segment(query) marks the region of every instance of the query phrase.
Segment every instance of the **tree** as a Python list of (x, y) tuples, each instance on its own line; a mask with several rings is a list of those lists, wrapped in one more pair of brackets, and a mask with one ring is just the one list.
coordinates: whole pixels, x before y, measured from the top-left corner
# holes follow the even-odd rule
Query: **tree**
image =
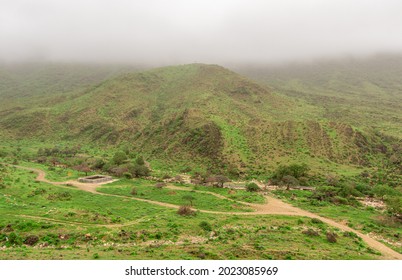
[(399, 218), (402, 218), (402, 197), (391, 197), (386, 200), (387, 207), (389, 212), (393, 215)]
[(305, 164), (292, 164), (287, 166), (283, 165), (280, 165), (276, 170), (274, 173), (273, 178), (280, 179), (287, 175), (293, 176), (294, 177), (298, 179), (298, 178), (306, 176), (309, 169), (309, 167)]
[(281, 165), (276, 169), (272, 177), (272, 180), (273, 184), (283, 185), (287, 186), (288, 190), (290, 186), (299, 184), (299, 180), (305, 180), (304, 176), (305, 177), (307, 177), (307, 173), (309, 169), (309, 167), (305, 164), (292, 164), (287, 166)]
[(83, 163), (79, 165), (78, 165), (72, 168), (80, 172), (84, 172), (86, 177), (88, 174), (88, 172), (91, 172), (91, 169), (87, 164)]
[(192, 206), (193, 206), (193, 202), (195, 199), (192, 195), (186, 194), (188, 195), (185, 195), (181, 198), (184, 200), (188, 201), (189, 205)]
[(149, 176), (150, 172), (149, 168), (144, 165), (135, 165), (132, 169), (132, 173), (133, 177), (142, 177)]
[(128, 168), (125, 166), (114, 166), (110, 168), (109, 171), (110, 172), (116, 176), (120, 177), (124, 175), (124, 173), (128, 172)]
[(113, 159), (113, 161), (116, 165), (120, 165), (124, 163), (127, 159), (127, 155), (122, 151), (117, 151), (114, 155), (112, 161)]
[(217, 176), (213, 176), (206, 179), (206, 182), (215, 184), (222, 189), (225, 182), (230, 182), (230, 179), (222, 175), (215, 175)]
[(218, 175), (215, 177), (217, 184), (218, 182), (219, 187), (223, 188), (224, 183), (229, 182), (230, 182), (230, 179), (222, 175)]
[(137, 165), (145, 165), (145, 162), (142, 156), (138, 156), (135, 162), (136, 162)]
[(286, 186), (286, 190), (289, 190), (291, 186), (297, 186), (299, 183), (299, 181), (294, 177), (290, 175), (285, 175), (279, 183), (279, 185)]

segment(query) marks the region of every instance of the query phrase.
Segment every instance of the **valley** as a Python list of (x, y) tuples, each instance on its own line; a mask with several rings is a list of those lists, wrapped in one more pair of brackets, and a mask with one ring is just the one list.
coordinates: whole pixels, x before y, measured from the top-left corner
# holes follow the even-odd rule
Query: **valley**
[[(402, 251), (402, 168), (401, 85), (402, 61), (399, 57), (389, 58), (376, 57), (368, 60), (327, 63), (276, 68), (236, 66), (237, 73), (218, 65), (193, 64), (147, 69), (143, 67), (63, 65), (0, 66), (0, 259), (400, 259)], [(102, 185), (78, 182), (78, 177), (106, 173), (114, 178), (113, 182)], [(364, 199), (379, 201), (379, 207), (363, 204)], [(229, 188), (237, 183), (241, 188)]]

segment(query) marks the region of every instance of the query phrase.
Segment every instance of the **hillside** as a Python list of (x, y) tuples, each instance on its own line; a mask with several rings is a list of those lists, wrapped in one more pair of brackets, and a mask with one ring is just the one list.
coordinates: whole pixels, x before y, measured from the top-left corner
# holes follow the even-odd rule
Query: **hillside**
[[(110, 79), (104, 79), (111, 74), (107, 71), (91, 81), (98, 84), (85, 83), (54, 96), (52, 87), (32, 93), (29, 98), (18, 98), (3, 91), (0, 96), (4, 102), (1, 108), (0, 129), (4, 139), (28, 139), (50, 143), (62, 141), (91, 144), (101, 147), (129, 146), (132, 150), (143, 155), (155, 166), (177, 170), (189, 166), (194, 170), (208, 170), (214, 173), (225, 173), (231, 175), (263, 175), (281, 164), (298, 162), (307, 163), (317, 172), (335, 172), (361, 167), (381, 166), (401, 149), (399, 139), (382, 133), (375, 127), (364, 126), (345, 117), (337, 117), (329, 113), (334, 107), (321, 106), (316, 98), (294, 98), (290, 90), (272, 90), (232, 71), (215, 65), (192, 64), (160, 68), (138, 73), (126, 73)], [(5, 74), (2, 79), (2, 87), (11, 82)], [(398, 105), (394, 104), (396, 110), (389, 113), (398, 116)], [(394, 121), (390, 127), (398, 132), (398, 127)], [(356, 114), (363, 118), (361, 111), (357, 109)], [(274, 86), (279, 84), (277, 79)]]
[(287, 96), (305, 101), (322, 109), (320, 117), (339, 122), (348, 123), (354, 126), (373, 129), (401, 138), (402, 134), (402, 55), (379, 55), (374, 57), (358, 59), (329, 60), (313, 63), (293, 64), (278, 66), (262, 66), (236, 67), (239, 72), (254, 79)]

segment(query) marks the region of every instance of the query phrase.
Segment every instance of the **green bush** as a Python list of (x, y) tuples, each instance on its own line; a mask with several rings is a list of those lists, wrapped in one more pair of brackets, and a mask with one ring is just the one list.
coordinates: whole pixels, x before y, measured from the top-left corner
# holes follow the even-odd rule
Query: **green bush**
[(311, 221), (313, 224), (323, 224), (323, 223), (320, 219), (316, 218), (312, 218)]
[(126, 172), (122, 175), (127, 179), (132, 179), (132, 174), (128, 172)]
[(202, 221), (202, 223), (201, 221), (199, 225), (203, 230), (207, 231), (211, 231), (212, 229), (211, 225), (207, 222), (206, 221)]
[(18, 246), (23, 244), (23, 240), (19, 235), (14, 232), (11, 232), (8, 237), (8, 242), (7, 240), (8, 245), (16, 245)]
[(336, 204), (341, 204), (345, 205), (349, 204), (349, 202), (346, 198), (338, 196), (335, 196), (331, 201)]
[(138, 193), (137, 188), (133, 187), (130, 193), (131, 195), (136, 196)]
[(260, 189), (256, 183), (252, 182), (246, 185), (246, 190), (250, 192), (256, 192), (260, 191)]
[(58, 245), (60, 241), (58, 237), (58, 235), (51, 233), (48, 234), (42, 238), (42, 241), (46, 242), (50, 245)]
[(188, 203), (191, 207), (193, 205), (193, 201), (196, 199), (192, 196), (193, 195), (187, 194), (183, 196), (182, 199), (188, 202)]
[(132, 169), (132, 173), (134, 177), (142, 177), (149, 176), (150, 172), (149, 168), (144, 165), (135, 165)]

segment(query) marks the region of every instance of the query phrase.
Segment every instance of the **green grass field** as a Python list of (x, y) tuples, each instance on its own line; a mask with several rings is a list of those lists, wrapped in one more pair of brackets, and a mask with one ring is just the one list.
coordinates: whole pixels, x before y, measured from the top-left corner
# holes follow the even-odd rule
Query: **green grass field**
[(402, 227), (400, 222), (391, 219), (384, 215), (384, 210), (379, 210), (369, 206), (360, 205), (356, 206), (346, 205), (336, 205), (332, 203), (318, 201), (310, 198), (311, 192), (305, 191), (291, 190), (293, 191), (274, 191), (277, 196), (298, 207), (332, 219), (343, 223), (361, 232), (375, 236), (386, 245), (401, 253), (402, 253)]
[[(8, 167), (7, 188), (0, 189), (0, 225), (1, 259), (346, 259), (374, 259), (380, 256), (365, 245), (358, 237), (347, 235), (324, 224), (317, 225), (311, 219), (281, 216), (239, 216), (208, 214), (199, 212), (194, 216), (183, 217), (177, 214), (175, 210), (125, 198), (97, 195), (70, 188), (64, 188), (34, 181), (35, 174), (28, 171)], [(203, 194), (202, 199), (209, 204), (209, 209), (222, 210), (213, 196)], [(327, 231), (337, 232), (338, 238), (336, 243), (327, 242), (325, 235)], [(130, 182), (120, 182), (103, 188), (122, 190), (121, 184), (125, 185)], [(302, 232), (310, 228), (318, 232), (318, 236), (308, 236)], [(143, 182), (132, 182), (143, 192), (148, 185)], [(23, 243), (33, 239), (37, 240), (33, 246)], [(148, 197), (156, 199), (157, 195), (151, 191)]]

